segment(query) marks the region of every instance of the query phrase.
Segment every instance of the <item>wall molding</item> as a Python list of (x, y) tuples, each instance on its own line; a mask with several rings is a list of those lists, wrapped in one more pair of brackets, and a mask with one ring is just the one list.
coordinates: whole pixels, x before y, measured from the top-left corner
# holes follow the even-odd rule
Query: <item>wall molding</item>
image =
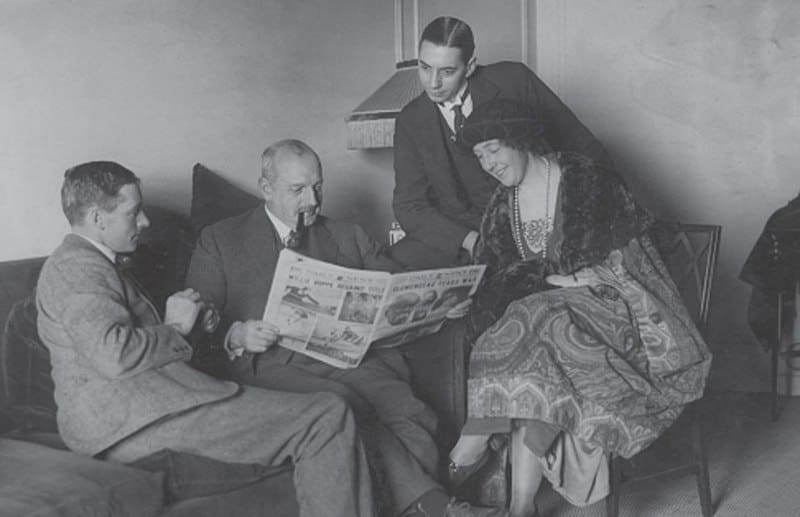
[(565, 1), (560, 0), (534, 0), (533, 19), (535, 30), (535, 58), (534, 69), (542, 80), (560, 96), (563, 84), (565, 53), (565, 41), (567, 17)]

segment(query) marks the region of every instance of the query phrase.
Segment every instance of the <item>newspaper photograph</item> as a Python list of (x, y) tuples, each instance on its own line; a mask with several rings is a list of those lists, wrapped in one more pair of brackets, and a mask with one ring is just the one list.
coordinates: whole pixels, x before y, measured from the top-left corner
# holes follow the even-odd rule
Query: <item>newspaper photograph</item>
[(275, 325), (280, 335), (279, 345), (340, 368), (356, 368), (371, 346), (396, 346), (439, 330), (449, 310), (472, 295), (480, 282), (485, 266), (468, 266), (392, 274), (386, 272), (352, 269), (309, 258), (285, 248), (280, 254), (263, 319)]
[(400, 273), (391, 276), (384, 306), (374, 330), (373, 341), (378, 341), (374, 346), (396, 346), (424, 335), (438, 331), (443, 323), (449, 310), (470, 297), (475, 291), (486, 267), (481, 265)]

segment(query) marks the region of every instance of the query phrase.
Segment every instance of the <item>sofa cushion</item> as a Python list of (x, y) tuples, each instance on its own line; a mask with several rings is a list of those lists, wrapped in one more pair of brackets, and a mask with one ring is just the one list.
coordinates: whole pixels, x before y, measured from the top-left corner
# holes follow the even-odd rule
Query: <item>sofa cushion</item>
[[(197, 235), (206, 226), (217, 222), (223, 219), (240, 214), (262, 203), (262, 199), (234, 185), (217, 173), (198, 163), (193, 168), (190, 216), (192, 226)], [(195, 347), (195, 353), (192, 360), (192, 366), (213, 376), (224, 378), (227, 374), (227, 355), (220, 345), (220, 341), (216, 335), (201, 335), (194, 341)]]
[(187, 216), (177, 214), (169, 210), (146, 205), (145, 210), (151, 224), (144, 232), (132, 257), (133, 274), (140, 282), (159, 308), (163, 312), (167, 297), (179, 290), (183, 289), (184, 282), (190, 257), (194, 247), (195, 233)]
[(145, 517), (159, 515), (163, 506), (162, 476), (113, 463), (100, 461), (73, 453), (15, 440), (0, 437), (0, 517), (84, 517), (113, 515), (117, 517)]
[(190, 219), (195, 230), (199, 232), (203, 227), (229, 217), (240, 214), (262, 203), (262, 199), (232, 184), (227, 180), (198, 162), (193, 168), (192, 189), (192, 196), (190, 212)]
[(56, 417), (56, 407), (53, 395), (54, 385), (51, 376), (50, 353), (39, 339), (36, 324), (35, 292), (15, 303), (10, 312), (0, 343), (0, 368), (3, 378), (3, 408), (18, 427), (28, 431), (57, 432)]

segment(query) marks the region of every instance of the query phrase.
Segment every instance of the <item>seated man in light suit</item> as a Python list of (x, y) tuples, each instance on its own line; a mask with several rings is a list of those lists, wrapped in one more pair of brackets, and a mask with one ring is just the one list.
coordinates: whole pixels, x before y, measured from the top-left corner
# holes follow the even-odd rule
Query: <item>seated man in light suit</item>
[[(207, 227), (201, 233), (189, 266), (186, 283), (221, 310), (222, 316), (220, 331), (232, 359), (228, 367), (234, 379), (245, 384), (296, 392), (332, 392), (343, 396), (352, 406), (360, 425), (370, 425), (370, 431), (361, 433), (378, 448), (371, 465), (382, 481), (381, 510), (386, 515), (414, 515), (421, 504), (422, 512), (417, 515), (442, 516), (447, 510), (449, 498), (436, 480), (439, 453), (432, 437), (437, 422), (434, 413), (413, 395), (409, 382), (410, 373), (403, 357), (396, 349), (371, 350), (357, 368), (340, 369), (276, 345), (280, 338), (274, 325), (262, 319), (280, 250), (285, 246), (294, 247), (302, 254), (346, 267), (396, 271), (400, 267), (384, 255), (381, 247), (358, 225), (332, 220), (320, 215), (322, 196), (322, 171), (319, 157), (306, 143), (296, 140), (283, 140), (270, 145), (262, 154), (262, 171), (258, 181), (265, 205)], [(298, 235), (293, 231), (301, 214), (304, 225)], [(458, 317), (458, 311), (451, 311), (450, 317)]]
[(61, 193), (63, 210), (73, 230), (45, 262), (37, 285), (38, 331), (51, 356), (59, 432), (66, 445), (76, 452), (128, 463), (165, 448), (234, 463), (277, 465), (292, 460), (300, 515), (308, 517), (370, 517), (374, 514), (370, 476), (351, 410), (341, 398), (326, 393), (306, 394), (280, 393), (218, 380), (193, 369), (187, 363), (194, 351), (185, 338), (195, 323), (200, 307), (199, 293), (188, 288), (168, 298), (164, 320), (133, 279), (115, 268), (116, 254), (134, 251), (141, 231), (150, 224), (143, 210), (138, 178), (131, 171), (113, 162), (88, 162), (67, 170)]

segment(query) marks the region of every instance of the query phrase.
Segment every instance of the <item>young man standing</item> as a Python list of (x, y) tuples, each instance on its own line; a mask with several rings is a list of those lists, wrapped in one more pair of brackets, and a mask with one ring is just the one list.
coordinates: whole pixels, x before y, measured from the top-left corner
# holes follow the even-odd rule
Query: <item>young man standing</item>
[(419, 45), (418, 75), (425, 91), (402, 110), (396, 121), (394, 144), (395, 186), (393, 204), (395, 215), (407, 235), (391, 249), (392, 258), (408, 267), (418, 269), (451, 266), (468, 262), (478, 237), (478, 227), (486, 205), (498, 182), (483, 171), (473, 152), (457, 147), (455, 138), (460, 125), (476, 106), (498, 97), (512, 99), (529, 105), (543, 117), (547, 140), (558, 151), (574, 151), (610, 164), (611, 160), (603, 147), (558, 97), (525, 64), (514, 62), (500, 62), (485, 66), (476, 65), (475, 44), (471, 29), (464, 21), (450, 17), (441, 17), (432, 21), (423, 31)]

